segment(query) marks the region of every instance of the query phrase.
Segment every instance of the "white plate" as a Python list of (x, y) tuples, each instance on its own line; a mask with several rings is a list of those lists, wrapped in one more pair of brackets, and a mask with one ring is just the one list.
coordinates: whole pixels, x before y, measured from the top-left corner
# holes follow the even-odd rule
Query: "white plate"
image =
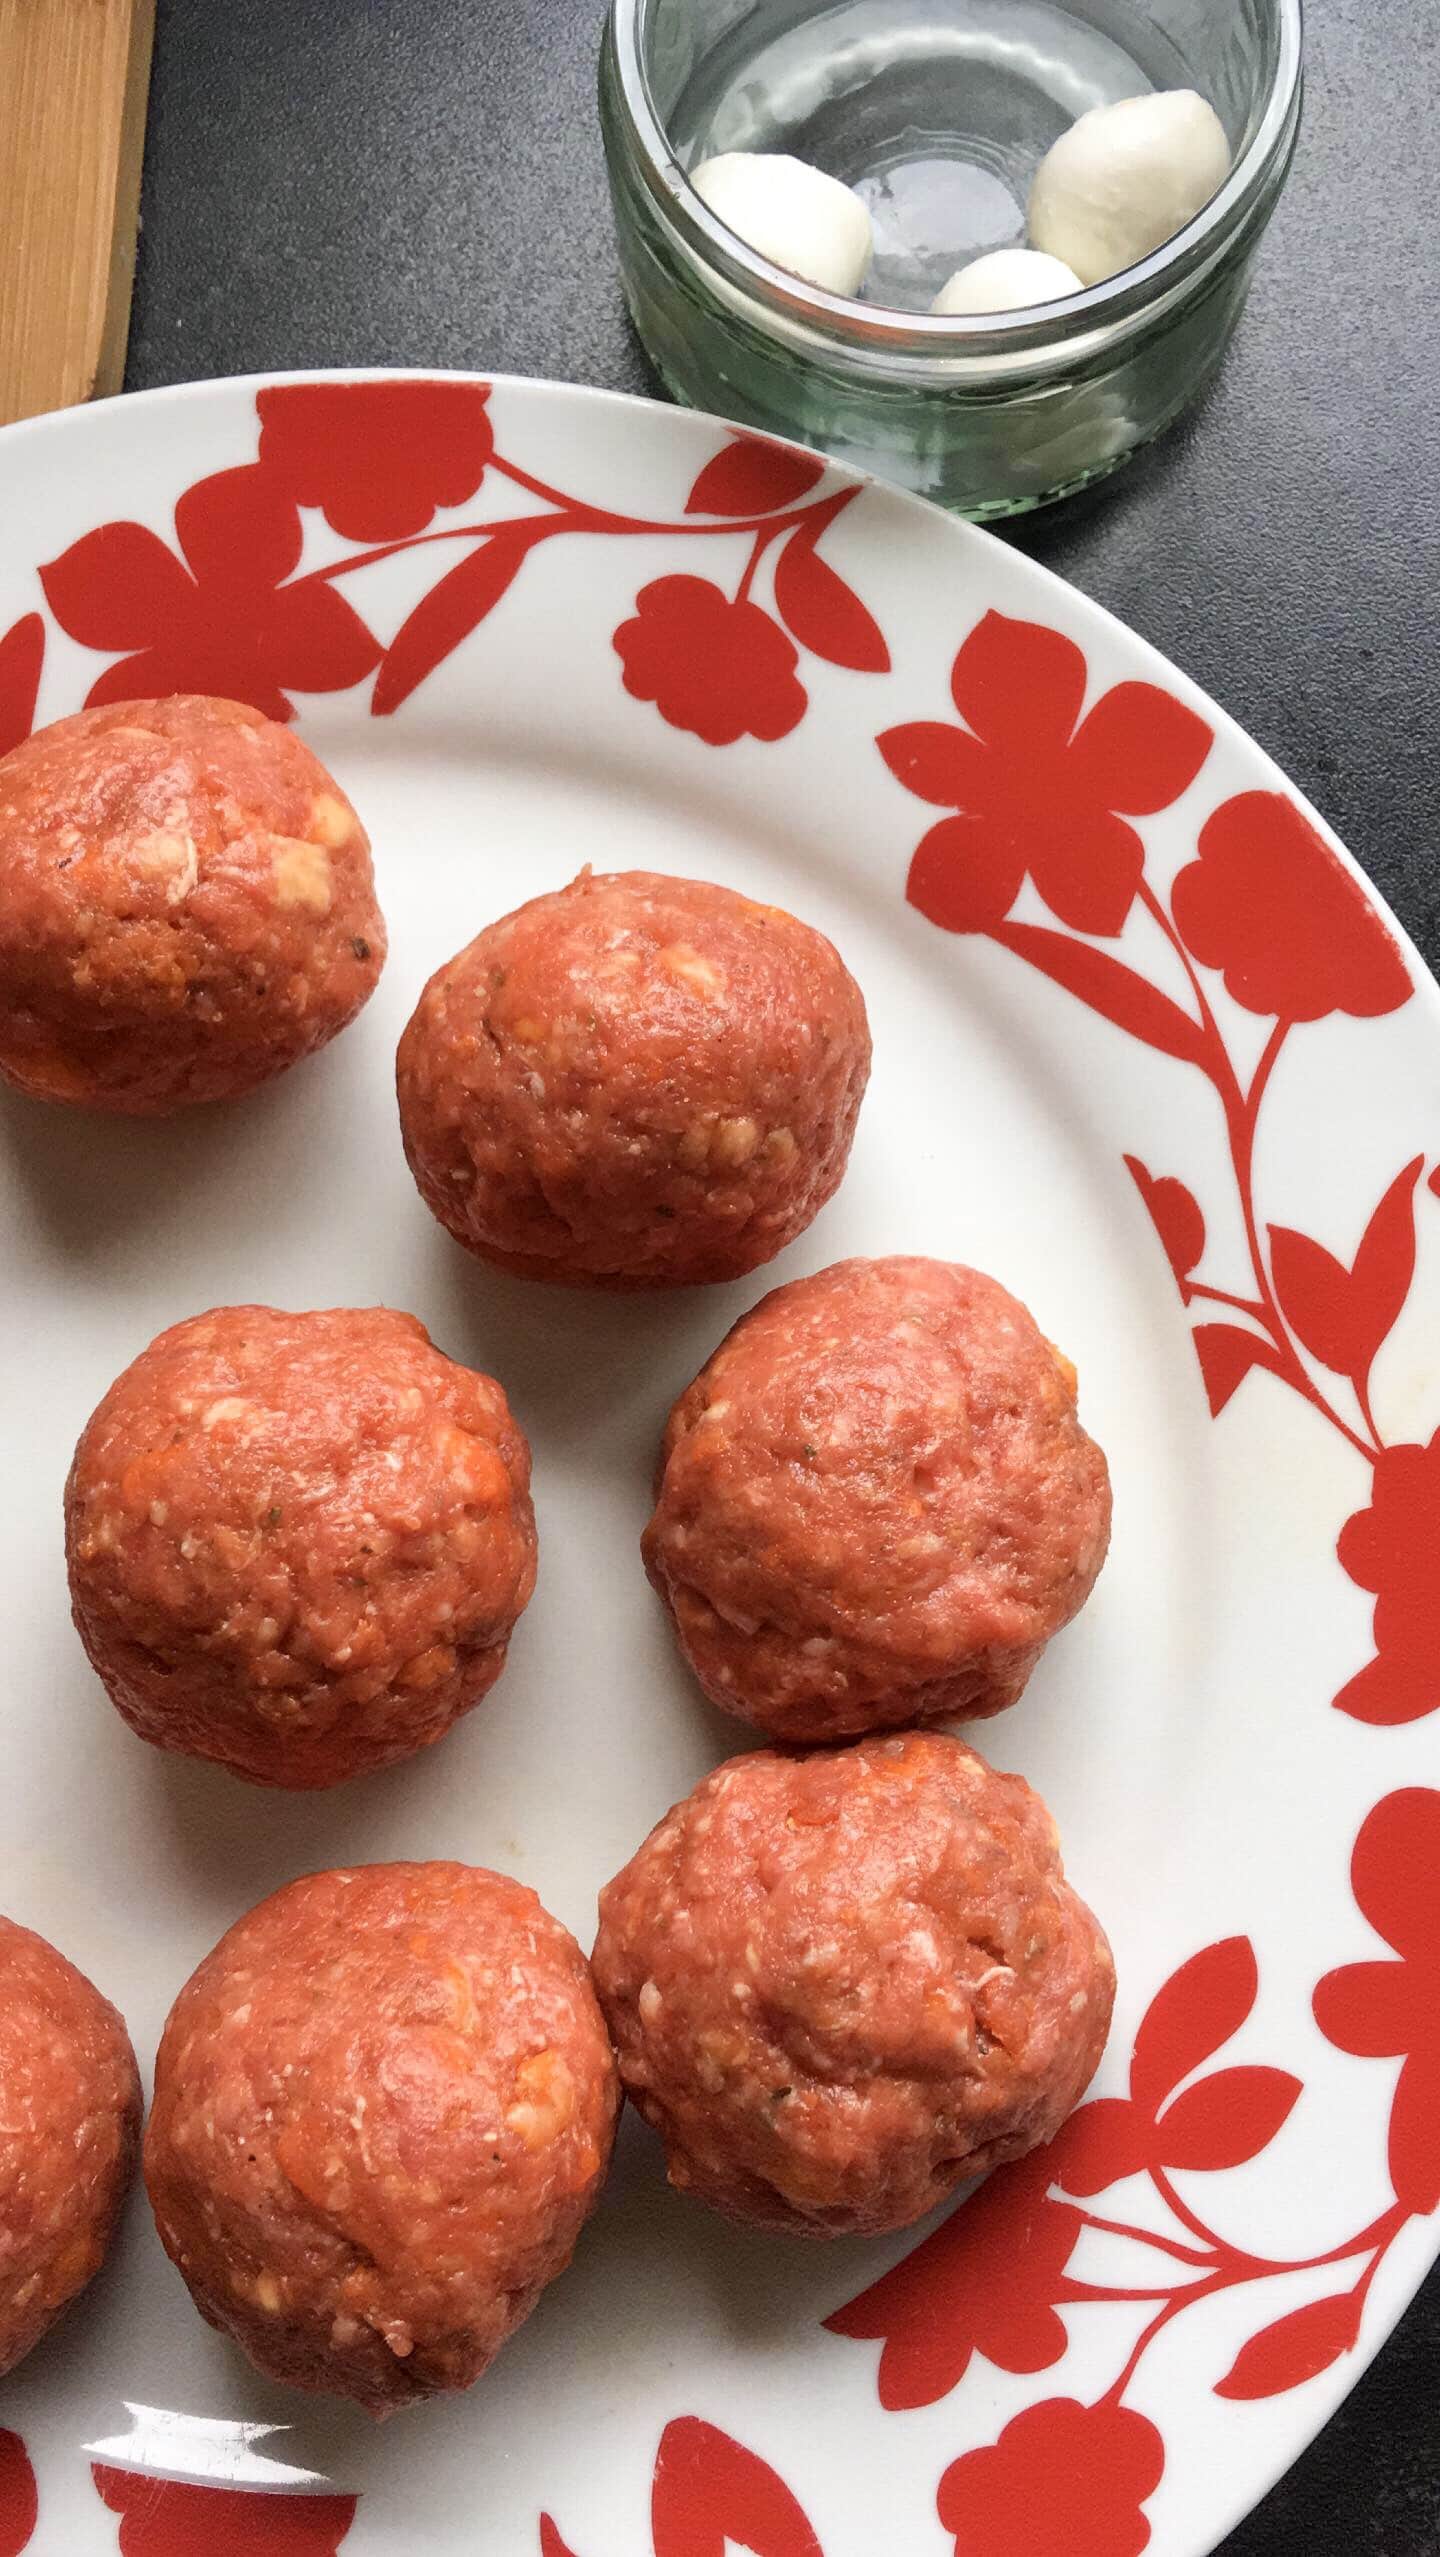
[[(168, 392), (23, 426), (0, 441), (0, 733), (100, 694), (198, 688), (290, 701), (370, 825), (393, 950), (377, 999), (328, 1053), (245, 1105), (130, 1126), (5, 1099), (0, 1144), (8, 1192), (1, 1545), (10, 1581), (0, 1895), (119, 2000), (146, 2061), (172, 1994), (230, 1919), (291, 1874), (339, 1861), (439, 1853), (516, 1871), (588, 1942), (597, 1890), (669, 1802), (743, 1737), (707, 1713), (679, 1669), (635, 1552), (666, 1404), (740, 1309), (776, 1280), (858, 1250), (963, 1256), (1003, 1276), (1072, 1355), (1117, 1483), (1116, 1543), (1095, 1601), (984, 1746), (1040, 1786), (1118, 1951), (1120, 2004), (1096, 2099), (1055, 2153), (927, 2233), (801, 2248), (737, 2234), (665, 2189), (655, 2143), (633, 2123), (576, 2264), (474, 2394), (374, 2429), (357, 2413), (268, 2387), (195, 2318), (136, 2198), (113, 2266), (0, 2395), (0, 2553), (69, 2557), (141, 2557), (253, 2549), (281, 2557), (721, 2557), (725, 2542), (778, 2557), (1134, 2557), (1200, 2557), (1311, 2438), (1401, 2310), (1435, 2251), (1440, 2161), (1440, 1377), (1440, 1008), (1420, 961), (1258, 750), (1125, 630), (995, 540), (694, 416), (575, 390), (388, 376)], [(535, 1444), (541, 1583), (499, 1690), (434, 1754), (328, 1797), (271, 1797), (141, 1746), (106, 1706), (67, 1621), (59, 1495), (74, 1436), (109, 1379), (161, 1326), (215, 1301), (398, 1303), (506, 1382)], [(486, 1276), (426, 1216), (401, 1161), (390, 1080), (395, 1039), (426, 974), (484, 921), (588, 862), (711, 876), (792, 906), (835, 936), (869, 997), (877, 1063), (844, 1191), (795, 1250), (741, 1287), (633, 1300), (563, 1296)]]

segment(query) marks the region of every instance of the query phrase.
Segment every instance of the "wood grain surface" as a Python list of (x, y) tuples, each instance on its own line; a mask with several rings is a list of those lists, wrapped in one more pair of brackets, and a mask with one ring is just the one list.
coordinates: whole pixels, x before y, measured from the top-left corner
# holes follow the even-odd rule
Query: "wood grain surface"
[(0, 424), (121, 388), (134, 268), (145, 113), (155, 0), (0, 0)]

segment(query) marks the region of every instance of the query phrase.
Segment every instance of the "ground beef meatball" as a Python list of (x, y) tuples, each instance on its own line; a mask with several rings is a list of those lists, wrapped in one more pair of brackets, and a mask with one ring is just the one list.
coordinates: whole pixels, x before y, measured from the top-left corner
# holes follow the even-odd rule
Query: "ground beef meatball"
[(739, 1321), (670, 1414), (643, 1552), (651, 1579), (670, 1609), (685, 1656), (711, 1700), (784, 1742), (832, 1741), (873, 1729), (989, 1715), (1016, 1701), (1047, 1643), (1086, 1600), (1108, 1548), (1111, 1500), (1105, 1458), (1077, 1422), (1075, 1371), (996, 1281), (963, 1267), (917, 1258), (848, 1261), (775, 1290)]
[(568, 2260), (605, 2177), (618, 2101), (614, 2060), (583, 1955), (528, 1887), (483, 1869), (432, 1861), (323, 1872), (285, 1886), (234, 1925), (181, 1991), (161, 2039), (144, 2175), (163, 2241), (202, 2313), (272, 2378), (357, 2399), (375, 2415), (475, 2381)]
[(79, 1971), (42, 1937), (0, 1916), (0, 2376), (9, 2371), (31, 2350), (69, 2301), (93, 2278), (107, 2254), (133, 2172), (139, 2140), (141, 2090), (134, 2054), (120, 2015)]
[(807, 2237), (881, 2233), (908, 2225), (963, 2181), (1050, 2140), (1089, 2084), (1106, 2040), (1115, 1985), (1110, 1951), (1098, 1924), (1064, 1879), (1053, 1820), (1021, 1778), (996, 1772), (955, 1737), (911, 1732), (805, 1756), (763, 1751), (725, 1763), (672, 1810), (602, 1895), (593, 1969), (628, 2095), (665, 2141), (671, 2182), (740, 2220)]
[(596, 877), (587, 870), (561, 893), (542, 896), (490, 926), (431, 979), (399, 1045), (398, 1088), (405, 1151), (424, 1199), (447, 1230), (483, 1259), (519, 1275), (576, 1284), (645, 1287), (731, 1279), (769, 1260), (805, 1228), (841, 1181), (869, 1069), (870, 1043), (863, 998), (830, 942), (787, 913), (710, 884), (640, 873)]
[(218, 1761), (260, 1784), (323, 1787), (404, 1757), (437, 1740), (492, 1687), (534, 1583), (536, 1558), (528, 1447), (498, 1383), (443, 1356), (415, 1317), (382, 1308), (291, 1313), (244, 1305), (199, 1315), (164, 1332), (116, 1381), (82, 1433), (66, 1489), (66, 1540), (74, 1618), (92, 1663), (122, 1715), (141, 1736), (163, 1747)]
[(45, 728), (0, 761), (0, 1075), (40, 1098), (141, 1115), (247, 1092), (331, 1040), (372, 993), (387, 948), (364, 829), (337, 784), (293, 732), (244, 705), (198, 695), (93, 708)]

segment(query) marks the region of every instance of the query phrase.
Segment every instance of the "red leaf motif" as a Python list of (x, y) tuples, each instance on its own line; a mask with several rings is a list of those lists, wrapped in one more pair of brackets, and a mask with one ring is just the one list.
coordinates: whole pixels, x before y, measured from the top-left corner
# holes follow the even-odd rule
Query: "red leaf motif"
[[(1404, 2063), (1394, 2092), (1387, 2148), (1387, 2162), (1396, 2199), (1407, 2211), (1426, 2217), (1440, 2205), (1440, 2054), (1432, 2047), (1416, 2048)], [(1440, 1984), (1431, 1979), (1432, 2000)]]
[(1226, 2376), (1215, 2385), (1215, 2395), (1232, 2400), (1254, 2400), (1281, 2394), (1317, 2376), (1354, 2347), (1359, 2334), (1360, 2304), (1349, 2292), (1316, 2301), (1287, 2314), (1256, 2334), (1241, 2348)]
[(1025, 2374), (1049, 2368), (1064, 2356), (1068, 2339), (1056, 2305), (1070, 2296), (1064, 2269), (1081, 2231), (1081, 2214), (1048, 2195), (1053, 2176), (1064, 2177), (1074, 2118), (1050, 2147), (993, 2173), (943, 2223), (879, 2280), (824, 2321), (829, 2331), (860, 2340), (884, 2340), (877, 2385), (881, 2404), (891, 2411), (933, 2404), (959, 2384), (977, 2351), (998, 2368)]
[(784, 543), (775, 569), (775, 602), (781, 617), (798, 644), (828, 662), (860, 672), (883, 673), (890, 671), (890, 653), (876, 621), (846, 581), (816, 552), (820, 530), (804, 524)]
[(1368, 1336), (1369, 1346), (1360, 1375), (1367, 1375), (1376, 1353), (1393, 1328), (1407, 1302), (1416, 1266), (1415, 1192), (1425, 1159), (1418, 1156), (1400, 1173), (1382, 1198), (1362, 1239), (1352, 1270), (1352, 1293), (1357, 1321)]
[(575, 2557), (575, 2553), (561, 2537), (557, 2527), (549, 2515), (542, 2512), (540, 2519), (540, 2557)]
[(824, 460), (788, 447), (743, 436), (724, 447), (701, 470), (687, 499), (686, 512), (740, 518), (766, 514), (793, 504), (815, 486), (824, 474)]
[(1160, 2117), (1156, 2153), (1159, 2164), (1186, 2171), (1215, 2172), (1236, 2168), (1260, 2154), (1280, 2132), (1301, 2092), (1301, 2082), (1288, 2073), (1271, 2067), (1245, 2066), (1223, 2070), (1198, 2082), (1176, 2097)]
[(0, 2557), (21, 2557), (35, 2529), (38, 2513), (38, 2499), (35, 2477), (21, 2436), (9, 2430), (0, 2429)]
[(1419, 1786), (1403, 1788), (1384, 1798), (1367, 1817), (1359, 1833), (1352, 1859), (1352, 1885), (1356, 1901), (1377, 1933), (1405, 1960), (1440, 1965), (1440, 1792)]
[(275, 2493), (172, 2481), (94, 2463), (91, 2470), (101, 2502), (122, 2517), (118, 2540), (120, 2557), (211, 2557), (336, 2557), (356, 2515), (356, 2496)]
[(1390, 1643), (1340, 1688), (1333, 1700), (1334, 1708), (1360, 1723), (1376, 1728), (1397, 1727), (1426, 1717), (1440, 1706), (1440, 1657), (1428, 1636), (1422, 1644)]
[(1271, 1225), (1272, 1268), (1276, 1291), (1287, 1319), (1304, 1346), (1328, 1368), (1349, 1375), (1360, 1361), (1362, 1345), (1353, 1304), (1350, 1272), (1324, 1247), (1298, 1231)]
[(1235, 2035), (1252, 2010), (1258, 1990), (1258, 1969), (1250, 1939), (1239, 1935), (1210, 1946), (1184, 1963), (1158, 1991), (1137, 2031), (1130, 2074), (1131, 2096), (1152, 2115), (1177, 2085)]
[(40, 571), (42, 589), (59, 625), (72, 639), (98, 650), (133, 650), (147, 646), (168, 615), (187, 610), (195, 594), (182, 562), (153, 531), (134, 522), (115, 522), (88, 533)]
[(381, 653), (379, 642), (343, 596), (327, 583), (302, 583), (281, 589), (275, 600), (274, 634), (283, 650), (287, 682), (301, 692), (349, 689), (373, 670)]
[(1322, 1977), (1313, 1992), (1312, 2005), (1319, 2029), (1335, 2047), (1365, 2058), (1394, 2057), (1407, 2051), (1414, 2027), (1414, 1995), (1407, 1964), (1381, 1960), (1347, 1965)]
[(1072, 2115), (1053, 2147), (1055, 2179), (1067, 2194), (1088, 2199), (1141, 2170), (1147, 2165), (1151, 2147), (1152, 2122), (1139, 2105), (1126, 2099), (1107, 2098), (1094, 2100)]
[(15, 623), (0, 643), (0, 757), (31, 735), (45, 651), (45, 626), (39, 613), (28, 614)]
[(1415, 1786), (1382, 1799), (1362, 1826), (1351, 1862), (1355, 1899), (1374, 1929), (1393, 1947), (1400, 1960), (1347, 1965), (1323, 1977), (1313, 1994), (1313, 2009), (1320, 2029), (1335, 2046), (1367, 2058), (1405, 2054), (1392, 2102), (1387, 2158), (1395, 2195), (1407, 2210), (1426, 2215), (1440, 2203), (1440, 1793)]
[(1201, 1261), (1207, 1243), (1204, 1215), (1187, 1186), (1174, 1176), (1154, 1177), (1138, 1159), (1128, 1154), (1123, 1158), (1150, 1216), (1177, 1282), (1184, 1288), (1184, 1282)]
[(1197, 1326), (1193, 1334), (1212, 1417), (1218, 1417), (1246, 1376), (1255, 1366), (1282, 1375), (1286, 1372), (1284, 1360), (1271, 1341), (1258, 1334), (1230, 1324), (1208, 1324)]
[(376, 677), (372, 705), (374, 716), (392, 714), (436, 668), (465, 640), (503, 597), (529, 553), (533, 537), (496, 534), (459, 560), (418, 603), (401, 626), (385, 654)]
[(985, 614), (959, 650), (952, 671), (952, 695), (962, 716), (976, 735), (1022, 759), (1033, 756), (1038, 743), (1050, 752), (1070, 742), (1083, 705), (1087, 676), (1084, 654), (1074, 642), (1048, 626), (1014, 619), (992, 610)]
[(1427, 1186), (1434, 1195), (1440, 1198), (1440, 1163), (1431, 1173), (1428, 1178)]
[(1371, 1219), (1351, 1270), (1309, 1237), (1286, 1228), (1270, 1228), (1275, 1283), (1285, 1314), (1307, 1349), (1329, 1369), (1362, 1384), (1408, 1297), (1415, 1266), (1414, 1196), (1424, 1158), (1415, 1158), (1390, 1185)]
[(730, 2541), (760, 2557), (823, 2557), (822, 2547), (795, 2497), (773, 2470), (755, 2454), (698, 2417), (682, 2417), (668, 2424), (660, 2442), (654, 2474), (651, 2511), (654, 2557), (726, 2557)]
[(991, 937), (1076, 997), (1079, 1001), (1146, 1045), (1185, 1062), (1199, 1063), (1203, 1053), (1203, 1037), (1197, 1025), (1162, 991), (1108, 954), (1042, 926), (1009, 923), (992, 926)]
[[(966, 732), (945, 722), (904, 723), (879, 735), (875, 742), (889, 770), (908, 791), (930, 804), (950, 809), (972, 809), (984, 792), (988, 767), (988, 749)], [(1023, 871), (1023, 855), (1017, 853), (1013, 868), (1017, 883)]]
[(174, 521), (180, 547), (199, 581), (218, 584), (237, 583), (248, 589), (277, 587), (298, 565), (304, 542), (298, 507), (257, 464), (232, 468), (206, 477), (186, 490), (176, 503)]
[(1213, 732), (1201, 717), (1157, 686), (1127, 680), (1101, 698), (1081, 725), (1073, 743), (1071, 765), (1078, 784), (1094, 793), (1105, 807), (1124, 815), (1150, 815), (1172, 805), (1195, 780), (1213, 744)]
[(1017, 896), (1023, 877), (1023, 856), (968, 818), (955, 815), (930, 828), (917, 847), (907, 878), (906, 899), (941, 929), (966, 934), (996, 932)]

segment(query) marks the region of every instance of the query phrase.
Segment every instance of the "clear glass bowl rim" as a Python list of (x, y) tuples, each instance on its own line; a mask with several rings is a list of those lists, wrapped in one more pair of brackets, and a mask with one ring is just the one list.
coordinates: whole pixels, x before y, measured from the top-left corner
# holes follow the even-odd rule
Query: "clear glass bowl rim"
[(1264, 199), (1276, 162), (1282, 162), (1297, 125), (1303, 65), (1303, 0), (1261, 0), (1278, 32), (1274, 77), (1254, 131), (1221, 190), (1193, 221), (1149, 257), (1102, 284), (1035, 310), (1006, 315), (952, 316), (896, 312), (849, 300), (799, 280), (754, 251), (716, 219), (690, 186), (654, 103), (640, 45), (640, 22), (652, 0), (611, 0), (608, 41), (642, 176), (660, 214), (696, 267), (710, 272), (772, 315), (783, 331), (813, 331), (835, 349), (903, 366), (907, 355), (933, 367), (937, 360), (1042, 357), (1134, 322), (1206, 272)]

